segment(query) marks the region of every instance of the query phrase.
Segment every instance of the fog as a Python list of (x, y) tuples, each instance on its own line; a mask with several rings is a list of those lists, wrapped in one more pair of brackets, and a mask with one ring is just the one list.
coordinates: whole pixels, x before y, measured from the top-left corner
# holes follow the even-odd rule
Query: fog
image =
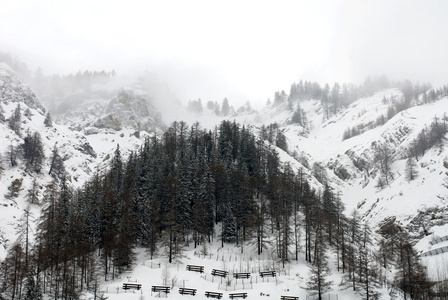
[(381, 0), (377, 1), (179, 1), (42, 1), (3, 1), (0, 13), (0, 52), (9, 52), (15, 54), (33, 70), (40, 66), (46, 75), (75, 73), (79, 70), (115, 70), (120, 75), (135, 76), (143, 72), (151, 72), (167, 82), (170, 88), (183, 103), (196, 99), (219, 101), (226, 97), (237, 106), (249, 100), (254, 107), (261, 106), (279, 90), (289, 91), (290, 84), (301, 79), (323, 83), (346, 82), (361, 83), (366, 76), (385, 75), (394, 80), (409, 79), (413, 81), (430, 82), (436, 87), (448, 82), (446, 70), (448, 63), (448, 26), (446, 20), (448, 1)]

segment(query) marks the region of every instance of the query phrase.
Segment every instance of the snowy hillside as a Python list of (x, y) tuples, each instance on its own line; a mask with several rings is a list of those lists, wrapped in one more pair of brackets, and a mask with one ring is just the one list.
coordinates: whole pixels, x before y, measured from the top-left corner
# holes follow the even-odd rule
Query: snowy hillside
[[(28, 86), (22, 83), (8, 66), (0, 64), (0, 94), (1, 104), (6, 121), (0, 123), (0, 153), (5, 171), (1, 174), (0, 195), (0, 206), (2, 218), (0, 220), (0, 258), (4, 259), (6, 251), (16, 239), (18, 222), (28, 204), (28, 194), (33, 185), (34, 178), (38, 185), (38, 200), (42, 200), (44, 187), (54, 179), (48, 174), (50, 166), (50, 157), (55, 146), (58, 150), (59, 154), (62, 158), (69, 181), (74, 188), (79, 187), (96, 172), (101, 170), (101, 165), (105, 163), (119, 143), (124, 155), (139, 148), (146, 135), (144, 132), (137, 139), (134, 129), (123, 129), (113, 133), (106, 131), (98, 132), (97, 134), (85, 135), (83, 131), (73, 130), (66, 126), (53, 122), (52, 127), (48, 127), (44, 124), (45, 116), (45, 109)], [(23, 158), (18, 157), (17, 166), (11, 166), (9, 155), (12, 149), (19, 149), (23, 143), (23, 138), (28, 132), (32, 133), (36, 132), (40, 133), (44, 149), (45, 159), (40, 173), (25, 169)], [(18, 105), (20, 105), (22, 117), (20, 136), (8, 127), (8, 122)], [(20, 191), (15, 197), (6, 198), (13, 181), (20, 182)], [(30, 208), (37, 220), (40, 214), (40, 206), (32, 203)]]
[[(81, 188), (95, 173), (104, 171), (118, 144), (124, 159), (132, 151), (139, 150), (145, 138), (155, 133), (159, 135), (174, 121), (186, 121), (189, 126), (199, 121), (200, 127), (213, 131), (222, 120), (231, 120), (243, 125), (258, 137), (269, 126), (285, 136), (288, 148), (271, 145), (278, 152), (280, 160), (305, 178), (312, 188), (321, 196), (327, 184), (346, 207), (345, 214), (350, 215), (355, 208), (375, 231), (386, 220), (393, 220), (407, 229), (417, 242), (417, 248), (421, 254), (429, 253), (424, 260), (433, 276), (446, 271), (436, 267), (444, 257), (437, 252), (448, 244), (442, 237), (448, 236), (448, 219), (446, 213), (448, 202), (448, 152), (445, 139), (419, 156), (411, 152), (423, 130), (427, 130), (436, 119), (445, 126), (448, 98), (408, 108), (394, 115), (390, 115), (390, 107), (404, 96), (399, 89), (390, 89), (359, 99), (328, 117), (319, 99), (301, 101), (300, 106), (306, 116), (306, 124), (300, 125), (293, 121), (295, 107), (285, 102), (279, 105), (268, 105), (259, 112), (243, 108), (224, 116), (207, 109), (194, 113), (176, 102), (164, 103), (142, 87), (79, 91), (66, 95), (59, 105), (60, 110), (55, 109), (57, 122), (47, 125), (47, 111), (29, 87), (20, 81), (8, 66), (0, 64), (0, 97), (4, 120), (0, 121), (0, 152), (4, 168), (0, 186), (0, 259), (4, 259), (8, 250), (18, 238), (25, 209), (30, 209), (34, 219), (39, 219), (44, 189), (56, 176), (49, 174), (52, 153), (57, 150), (62, 159), (71, 188)], [(278, 298), (282, 295), (296, 295), (306, 300), (308, 293), (305, 287), (308, 277), (309, 266), (300, 252), (298, 260), (283, 268), (273, 256), (275, 249), (270, 249), (260, 258), (229, 245), (221, 248), (216, 241), (209, 244), (209, 248), (198, 249), (188, 248), (182, 261), (169, 265), (163, 257), (150, 261), (144, 250), (139, 248), (135, 268), (104, 284), (101, 289), (111, 299), (140, 299), (160, 296), (151, 292), (150, 285), (198, 288), (198, 298), (203, 300), (205, 291), (220, 291), (226, 295), (244, 289), (251, 298)], [(35, 172), (19, 154), (13, 164), (12, 156), (23, 148), (25, 136), (38, 132), (42, 141), (45, 158), (41, 170)], [(334, 253), (330, 253), (334, 293), (346, 299), (361, 299), (360, 295), (339, 284), (346, 279), (336, 270)], [(251, 273), (251, 278), (239, 281), (232, 278), (221, 280), (210, 275), (211, 269), (227, 269), (233, 274), (242, 271)], [(381, 167), (378, 162), (378, 152), (385, 145), (389, 146), (390, 164), (387, 171), (387, 184), (383, 184)], [(122, 291), (121, 286), (124, 281), (139, 281), (144, 285), (141, 291)], [(268, 269), (281, 270), (277, 277), (266, 279), (259, 276), (257, 272)], [(192, 273), (185, 270), (187, 264), (205, 265), (205, 274)], [(392, 299), (390, 287), (384, 286), (378, 289), (383, 295), (383, 299)], [(416, 159), (411, 180), (408, 175), (408, 158)], [(17, 111), (22, 116), (18, 128), (10, 125)], [(29, 203), (32, 194), (37, 197), (36, 203)]]
[[(341, 112), (326, 121), (322, 121), (322, 114), (314, 113), (318, 105), (312, 102), (308, 103), (309, 107), (307, 111), (313, 125), (308, 136), (298, 135), (294, 125), (284, 127), (290, 149), (297, 149), (313, 162), (321, 163), (328, 168), (328, 177), (334, 188), (340, 192), (340, 196), (347, 207), (347, 211), (357, 208), (373, 226), (379, 224), (383, 219), (393, 216), (405, 226), (411, 223), (417, 212), (437, 208), (441, 211), (445, 211), (448, 194), (446, 187), (448, 152), (444, 144), (433, 148), (417, 161), (417, 178), (409, 182), (405, 175), (406, 163), (412, 143), (420, 132), (429, 126), (437, 118), (442, 121), (448, 109), (448, 98), (424, 105), (416, 106), (399, 113), (383, 125), (368, 130), (356, 136), (343, 140), (343, 133), (349, 127), (367, 128), (381, 115), (387, 113), (388, 103), (383, 102), (384, 97), (402, 95), (398, 90), (388, 90), (369, 97), (360, 99)], [(392, 179), (388, 186), (383, 189), (377, 188), (378, 171), (374, 161), (374, 145), (386, 143), (391, 146), (394, 161), (392, 167)], [(427, 227), (436, 225), (428, 221)], [(424, 228), (413, 228), (420, 231)]]

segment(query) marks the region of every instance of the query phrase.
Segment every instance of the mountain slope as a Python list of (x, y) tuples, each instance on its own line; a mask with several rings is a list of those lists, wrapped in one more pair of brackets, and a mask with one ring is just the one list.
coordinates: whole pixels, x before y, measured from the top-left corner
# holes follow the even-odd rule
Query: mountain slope
[[(43, 203), (43, 190), (54, 178), (48, 174), (50, 166), (50, 159), (55, 146), (58, 150), (59, 154), (63, 161), (70, 185), (75, 188), (81, 186), (96, 172), (100, 172), (119, 143), (121, 145), (122, 153), (126, 155), (131, 151), (138, 149), (147, 134), (143, 133), (137, 137), (134, 129), (123, 129), (111, 135), (107, 130), (93, 135), (85, 135), (83, 131), (74, 130), (64, 125), (60, 125), (54, 122), (50, 128), (44, 124), (45, 116), (45, 109), (28, 86), (20, 81), (13, 71), (4, 64), (0, 64), (0, 103), (4, 112), (5, 121), (0, 123), (0, 149), (1, 161), (4, 171), (0, 176), (0, 206), (2, 217), (0, 221), (0, 260), (5, 257), (6, 251), (15, 241), (17, 236), (19, 220), (28, 206), (32, 212), (35, 219), (39, 218), (41, 206), (37, 204), (30, 204), (28, 200), (28, 192), (33, 186), (33, 181), (37, 183), (38, 199), (41, 204)], [(40, 133), (45, 157), (41, 171), (37, 173), (31, 169), (27, 169), (24, 159), (18, 154), (17, 158), (17, 165), (12, 166), (9, 157), (12, 148), (15, 152), (20, 153), (26, 134), (35, 132)], [(22, 115), (19, 133), (15, 132), (8, 126), (8, 122), (18, 105), (20, 105)], [(13, 182), (20, 184), (19, 193), (14, 197), (7, 197)]]
[[(298, 134), (301, 129), (294, 125), (286, 125), (284, 129), (290, 149), (295, 149), (310, 160), (310, 164), (319, 163), (327, 168), (328, 180), (346, 205), (348, 213), (356, 207), (374, 227), (386, 218), (393, 217), (406, 226), (411, 224), (415, 215), (420, 211), (430, 210), (436, 207), (445, 212), (448, 193), (446, 188), (448, 153), (446, 139), (419, 158), (416, 166), (417, 178), (409, 182), (406, 177), (406, 161), (410, 156), (410, 149), (421, 131), (427, 129), (436, 117), (441, 123), (446, 116), (446, 107), (448, 107), (448, 97), (429, 104), (412, 107), (397, 114), (381, 126), (372, 126), (380, 115), (386, 115), (389, 105), (382, 100), (392, 94), (398, 96), (402, 94), (397, 90), (388, 90), (369, 97), (360, 99), (328, 120), (323, 121), (323, 114), (319, 110), (319, 105), (314, 102), (304, 103), (302, 107), (308, 106), (307, 113), (312, 122), (312, 128), (308, 135)], [(389, 145), (393, 162), (391, 166), (391, 182), (384, 188), (379, 188), (377, 182), (380, 175), (378, 164), (374, 159), (377, 145)], [(349, 127), (365, 128), (365, 132), (344, 140), (344, 131)], [(424, 231), (422, 226), (412, 229), (415, 231)], [(430, 221), (425, 228), (433, 225)]]

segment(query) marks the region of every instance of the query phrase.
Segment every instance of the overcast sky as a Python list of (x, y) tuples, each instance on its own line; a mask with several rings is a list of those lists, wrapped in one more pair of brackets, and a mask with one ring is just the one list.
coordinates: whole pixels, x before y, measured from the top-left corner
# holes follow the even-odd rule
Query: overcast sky
[(290, 84), (302, 79), (332, 84), (336, 81), (361, 83), (367, 75), (386, 75), (391, 79), (431, 82), (436, 87), (448, 82), (448, 1), (421, 0), (329, 1), (231, 1), (196, 0), (126, 1), (41, 0), (35, 1), (0, 0), (0, 52), (10, 52), (16, 55), (32, 69), (41, 66), (45, 74), (56, 73), (64, 74), (84, 70), (115, 70), (120, 74), (136, 71), (155, 72), (168, 81), (171, 88), (184, 103), (190, 99), (221, 100), (227, 96), (232, 103), (244, 103), (247, 99), (254, 105), (258, 101), (263, 104), (278, 90), (289, 90)]

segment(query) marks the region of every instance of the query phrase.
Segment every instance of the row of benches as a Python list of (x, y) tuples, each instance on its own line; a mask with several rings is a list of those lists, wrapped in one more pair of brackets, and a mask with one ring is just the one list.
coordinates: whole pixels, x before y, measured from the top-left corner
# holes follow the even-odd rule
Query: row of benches
[[(225, 277), (228, 275), (228, 271), (213, 269), (211, 273), (214, 276), (218, 276)], [(238, 279), (245, 279), (250, 278), (251, 274), (242, 272), (243, 273), (234, 273), (233, 276)], [(261, 271), (263, 272), (259, 272), (259, 274), (262, 278), (265, 277), (269, 276), (274, 277), (276, 276), (276, 271)], [(199, 266), (187, 265), (187, 270), (195, 271), (203, 273), (203, 266)]]
[[(154, 292), (159, 292), (170, 293), (171, 289), (169, 286), (152, 286), (151, 290)], [(139, 283), (131, 283), (123, 283), (123, 289), (127, 290), (130, 289), (135, 289), (140, 290), (142, 285)], [(196, 295), (197, 289), (187, 288), (183, 288), (179, 288), (179, 293), (183, 295)], [(204, 295), (208, 298), (210, 297), (214, 298), (221, 299), (224, 293), (206, 291)], [(230, 293), (229, 296), (232, 299), (237, 298), (241, 298), (245, 299), (248, 293), (242, 292), (240, 293)], [(290, 296), (281, 296), (281, 300), (298, 300), (298, 297)]]

